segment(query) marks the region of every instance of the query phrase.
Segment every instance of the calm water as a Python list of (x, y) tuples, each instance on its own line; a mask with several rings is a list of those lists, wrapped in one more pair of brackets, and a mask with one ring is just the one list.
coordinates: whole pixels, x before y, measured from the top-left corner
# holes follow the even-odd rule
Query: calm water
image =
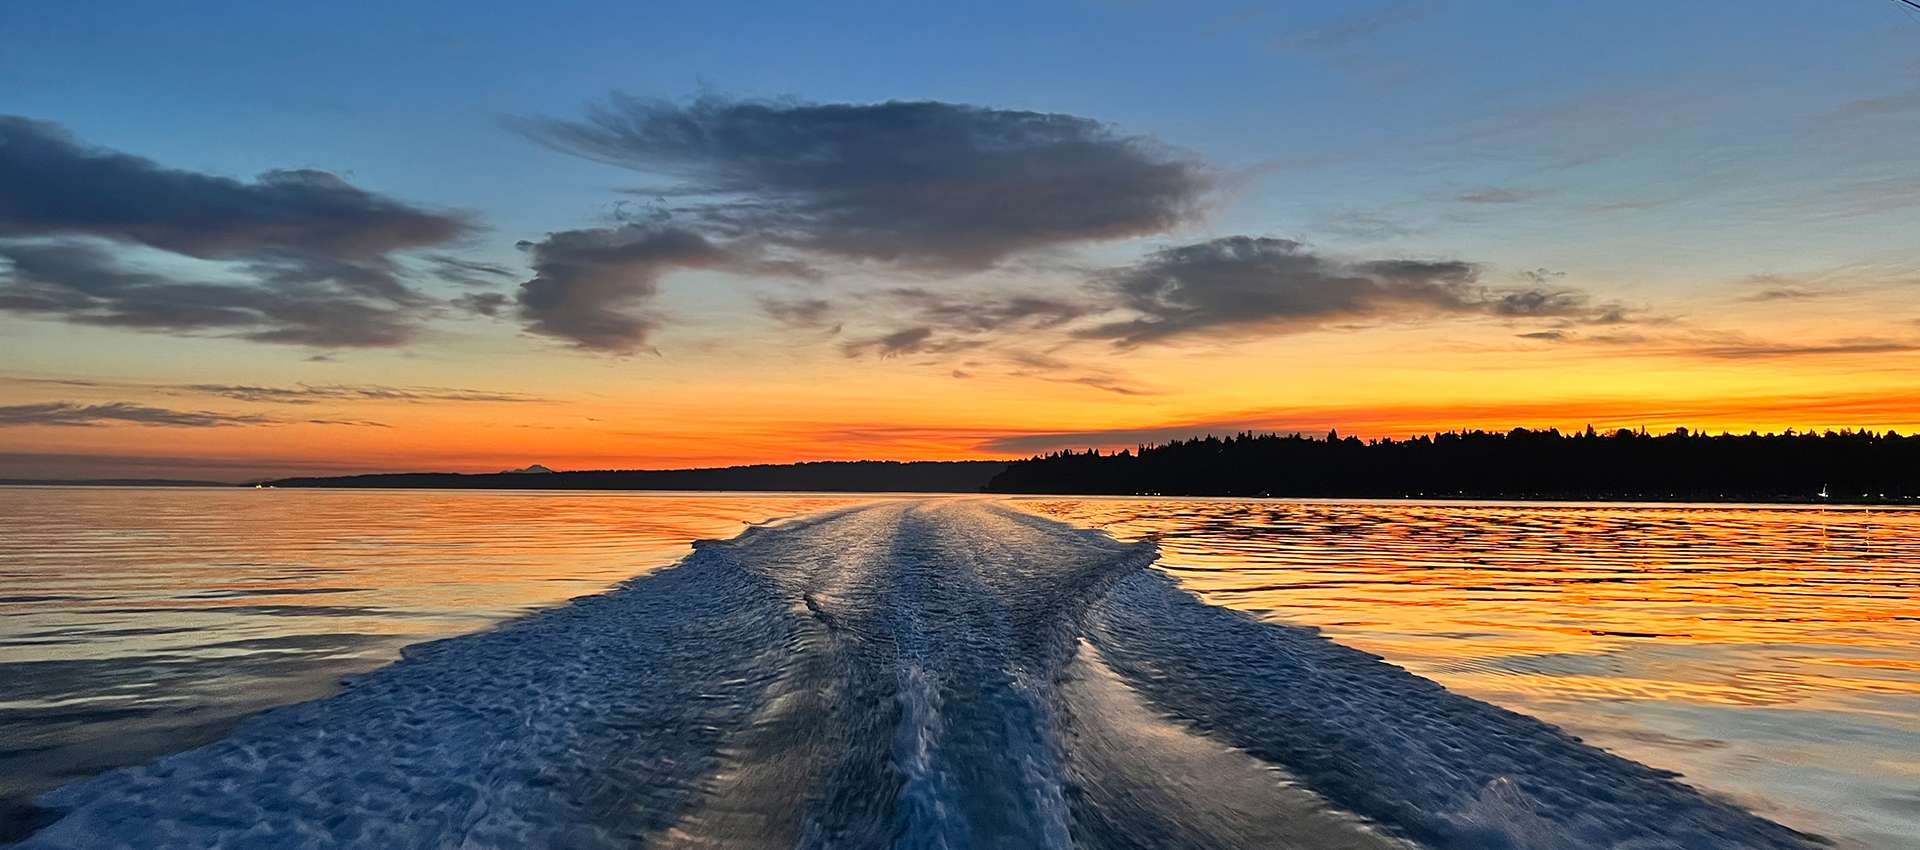
[[(1015, 499), (1023, 509), (1131, 538), (1157, 536), (1166, 568), (1208, 601), (1312, 626), (1470, 695), (1555, 722), (1614, 752), (1666, 769), (1788, 824), (1871, 847), (1919, 848), (1920, 794), (1920, 512), (1620, 505), (1360, 504), (1206, 500)], [(787, 495), (80, 489), (0, 488), (0, 798), (15, 797), (70, 777), (210, 739), (251, 709), (325, 694), (338, 676), (391, 661), (402, 644), (479, 629), (504, 617), (596, 590), (679, 558), (693, 538), (732, 536), (747, 524), (866, 500), (859, 497)]]
[(1920, 511), (1761, 507), (1347, 503), (1203, 500), (1022, 499), (1027, 509), (1077, 524), (1101, 527), (1121, 538), (1158, 537), (1165, 568), (1212, 603), (1260, 612), (1274, 620), (1314, 625), (1342, 643), (1371, 651), (1460, 692), (1553, 722), (1592, 743), (1647, 764), (1679, 772), (1690, 782), (1792, 826), (1870, 847), (1920, 848)]

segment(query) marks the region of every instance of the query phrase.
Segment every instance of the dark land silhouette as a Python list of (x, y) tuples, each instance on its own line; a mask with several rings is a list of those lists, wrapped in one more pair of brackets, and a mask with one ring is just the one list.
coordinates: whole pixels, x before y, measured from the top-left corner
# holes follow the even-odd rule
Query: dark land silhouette
[(1633, 431), (1596, 432), (1591, 428), (1567, 435), (1556, 430), (1464, 431), (1401, 440), (1244, 433), (1224, 438), (1210, 436), (1112, 453), (1062, 452), (1013, 463), (989, 482), (989, 491), (1004, 493), (1229, 496), (1700, 501), (1783, 501), (1908, 502), (1920, 497), (1920, 437), (1860, 431), (1707, 436), (1680, 429), (1662, 436)]
[(825, 461), (670, 470), (616, 470), (545, 472), (520, 470), (482, 474), (440, 473), (398, 473), (327, 477), (302, 477), (264, 482), (275, 487), (579, 490), (692, 490), (862, 492), (982, 492), (991, 478), (1007, 466), (1005, 461)]
[(83, 486), (106, 487), (221, 487), (232, 486), (229, 482), (202, 480), (143, 478), (48, 479), (43, 478), (0, 478), (0, 486)]

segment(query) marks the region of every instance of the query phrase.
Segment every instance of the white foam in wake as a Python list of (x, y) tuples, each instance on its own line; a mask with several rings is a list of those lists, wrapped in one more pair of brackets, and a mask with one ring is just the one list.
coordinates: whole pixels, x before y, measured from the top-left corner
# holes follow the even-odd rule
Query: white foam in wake
[(1462, 697), (1307, 630), (1274, 626), (1204, 604), (1150, 567), (1154, 551), (980, 501), (937, 500), (871, 505), (750, 531), (733, 541), (703, 544), (681, 565), (489, 632), (421, 646), (330, 699), (264, 712), (215, 745), (74, 784), (44, 798), (62, 817), (25, 843), (32, 848), (397, 847), (1228, 847), (1232, 846), (1514, 848), (1805, 848), (1800, 835), (1690, 790), (1668, 775), (1594, 750), (1538, 721)]

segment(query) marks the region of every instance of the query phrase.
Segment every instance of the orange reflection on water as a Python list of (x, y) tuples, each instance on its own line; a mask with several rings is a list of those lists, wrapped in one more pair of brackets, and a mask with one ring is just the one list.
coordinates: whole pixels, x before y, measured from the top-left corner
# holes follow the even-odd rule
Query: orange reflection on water
[(1212, 603), (1248, 610), (1275, 621), (1320, 627), (1330, 638), (1367, 650), (1464, 693), (1555, 722), (1601, 746), (1665, 768), (1803, 828), (1879, 847), (1920, 847), (1910, 819), (1919, 806), (1911, 753), (1920, 752), (1920, 511), (1733, 506), (1352, 502), (1203, 499), (1032, 499), (1017, 504), (1069, 522), (1101, 527), (1122, 538), (1158, 538), (1164, 568)]
[(583, 493), (0, 487), (0, 682), (0, 802), (111, 765), (141, 760), (211, 738), (244, 712), (325, 694), (339, 676), (380, 666), (411, 642), (472, 631), (509, 616), (598, 590), (679, 559), (693, 539), (734, 536), (750, 523), (857, 502), (869, 497), (775, 494)]

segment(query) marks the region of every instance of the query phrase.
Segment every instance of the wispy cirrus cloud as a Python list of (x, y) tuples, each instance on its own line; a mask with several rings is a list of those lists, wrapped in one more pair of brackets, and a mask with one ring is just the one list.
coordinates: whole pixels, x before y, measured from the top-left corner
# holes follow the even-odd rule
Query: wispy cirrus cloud
[(880, 334), (852, 339), (841, 344), (841, 350), (848, 358), (856, 358), (869, 354), (885, 359), (914, 354), (945, 354), (974, 349), (985, 345), (987, 341), (939, 334), (930, 326), (920, 325)]
[(414, 387), (373, 385), (297, 384), (289, 386), (272, 386), (213, 384), (180, 384), (167, 387), (245, 401), (299, 404), (352, 401), (378, 401), (420, 403), (463, 402), (486, 403), (531, 403), (548, 401), (542, 397), (523, 394), (439, 387)]
[(889, 290), (884, 294), (907, 308), (929, 324), (947, 328), (983, 332), (1058, 327), (1084, 315), (1091, 309), (1089, 305), (1060, 297), (1020, 293), (979, 292), (957, 295), (933, 291), (922, 287), (903, 287)]
[(211, 427), (264, 424), (272, 422), (269, 418), (247, 414), (233, 414), (201, 410), (177, 410), (124, 402), (97, 404), (83, 404), (64, 402), (42, 403), (0, 406), (0, 426), (50, 425), (55, 426), (94, 426), (115, 423), (183, 427)]
[(1412, 235), (1419, 231), (1414, 227), (1381, 214), (1358, 211), (1347, 211), (1330, 216), (1321, 222), (1318, 229), (1332, 235), (1355, 240), (1388, 240)]
[(1056, 382), (1079, 385), (1117, 395), (1132, 397), (1149, 396), (1158, 394), (1152, 391), (1126, 382), (1117, 378), (1100, 375), (1081, 375), (1063, 378), (1047, 378)]
[(476, 315), (495, 318), (505, 315), (515, 302), (514, 297), (505, 293), (493, 292), (478, 292), (460, 295), (450, 300), (450, 305), (456, 308)]
[(1895, 115), (1920, 109), (1920, 87), (1876, 96), (1851, 100), (1820, 116), (1822, 121), (1867, 118)]
[(286, 419), (253, 414), (241, 414), (207, 410), (181, 410), (128, 402), (114, 402), (91, 404), (71, 402), (45, 402), (28, 404), (0, 406), (0, 427), (17, 426), (43, 426), (88, 427), (110, 425), (124, 425), (193, 428), (303, 424), (387, 428), (385, 423), (365, 419), (330, 418)]
[(199, 395), (258, 403), (308, 404), (365, 401), (421, 403), (438, 402), (512, 403), (532, 403), (550, 401), (543, 397), (526, 394), (461, 388), (359, 384), (323, 384), (259, 385), (204, 383), (153, 383), (75, 378), (0, 377), (0, 381), (28, 386), (63, 387), (86, 390), (124, 391), (131, 390), (179, 395)]
[(1899, 355), (1920, 352), (1920, 339), (1879, 336), (1863, 336), (1813, 340), (1787, 340), (1756, 337), (1743, 333), (1693, 329), (1656, 333), (1582, 333), (1571, 330), (1557, 329), (1518, 335), (1523, 338), (1559, 344), (1605, 346), (1625, 354), (1654, 357), (1677, 357), (1716, 360), (1774, 360), (1875, 355)]
[(792, 327), (814, 328), (825, 324), (833, 309), (833, 303), (826, 299), (813, 297), (787, 298), (764, 296), (756, 299), (764, 314), (785, 325)]
[(1340, 15), (1317, 25), (1299, 29), (1275, 40), (1274, 46), (1280, 49), (1308, 52), (1324, 52), (1344, 49), (1393, 27), (1411, 24), (1443, 5), (1439, 0), (1390, 0), (1355, 11), (1345, 11)]
[(1920, 351), (1920, 342), (1880, 337), (1853, 337), (1819, 342), (1790, 342), (1742, 339), (1719, 343), (1704, 344), (1685, 349), (1685, 353), (1701, 357), (1732, 360), (1773, 359), (1843, 355), (1893, 354)]
[(1744, 301), (1764, 302), (1798, 300), (1804, 300), (1825, 297), (1835, 294), (1830, 290), (1824, 291), (1810, 289), (1794, 286), (1774, 286), (1754, 292), (1743, 297)]
[(873, 354), (884, 359), (909, 354), (946, 354), (990, 347), (1010, 337), (1053, 331), (1098, 308), (1063, 297), (988, 291), (936, 291), (922, 287), (897, 287), (869, 295), (870, 300), (886, 304), (885, 315), (908, 326), (885, 332), (856, 337), (840, 344), (842, 352), (851, 357)]
[(1453, 196), (1453, 200), (1460, 203), (1490, 205), (1517, 204), (1537, 199), (1550, 194), (1549, 190), (1517, 187), (1490, 186), (1459, 193)]
[(518, 275), (514, 270), (495, 264), (444, 254), (429, 255), (425, 259), (433, 274), (440, 279), (475, 287), (484, 287), (497, 285), (517, 279)]

